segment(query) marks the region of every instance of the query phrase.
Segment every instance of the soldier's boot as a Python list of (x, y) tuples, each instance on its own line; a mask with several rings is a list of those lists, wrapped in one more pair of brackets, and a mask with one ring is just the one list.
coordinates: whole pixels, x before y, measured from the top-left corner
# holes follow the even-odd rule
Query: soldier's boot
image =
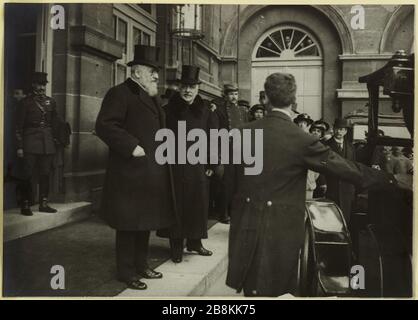
[(53, 208), (48, 205), (48, 199), (46, 198), (42, 198), (40, 201), (39, 207), (39, 211), (41, 212), (50, 213), (56, 213), (57, 211), (57, 210)]
[(40, 212), (51, 213), (56, 213), (57, 211), (56, 209), (52, 208), (48, 205), (49, 184), (49, 176), (47, 175), (41, 175), (39, 181), (39, 189), (40, 193), (39, 206), (39, 210)]
[(27, 200), (23, 200), (22, 203), (21, 210), (21, 214), (27, 216), (32, 216), (33, 214), (29, 205), (29, 201)]

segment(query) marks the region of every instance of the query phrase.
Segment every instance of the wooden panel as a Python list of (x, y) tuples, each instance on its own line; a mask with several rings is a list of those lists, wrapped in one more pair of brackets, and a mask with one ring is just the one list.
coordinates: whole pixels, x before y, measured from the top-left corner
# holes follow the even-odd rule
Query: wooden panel
[(312, 64), (302, 65), (282, 65), (278, 64), (274, 65), (271, 64), (262, 66), (253, 65), (252, 72), (251, 104), (256, 104), (259, 100), (259, 91), (264, 90), (264, 82), (268, 75), (277, 72), (283, 72), (293, 74), (295, 78), (297, 86), (297, 110), (300, 112), (306, 112), (315, 120), (322, 118), (322, 67), (320, 62), (319, 65)]

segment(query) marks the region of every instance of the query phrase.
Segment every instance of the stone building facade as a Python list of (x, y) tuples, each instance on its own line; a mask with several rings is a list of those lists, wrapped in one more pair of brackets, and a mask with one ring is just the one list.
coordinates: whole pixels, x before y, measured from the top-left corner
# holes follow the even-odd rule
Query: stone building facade
[[(130, 73), (125, 64), (132, 58), (134, 45), (138, 43), (160, 46), (164, 66), (160, 74), (160, 93), (164, 93), (167, 79), (180, 69), (182, 63), (193, 63), (201, 68), (201, 94), (208, 99), (219, 97), (224, 83), (238, 83), (241, 98), (256, 103), (266, 75), (279, 70), (295, 73), (298, 83), (298, 109), (311, 114), (313, 118), (323, 118), (330, 122), (367, 103), (367, 89), (357, 81), (359, 76), (366, 74), (385, 64), (396, 50), (402, 49), (409, 53), (413, 50), (414, 6), (364, 5), (364, 29), (352, 28), (353, 7), (347, 5), (295, 6), (236, 5), (204, 5), (202, 18), (204, 38), (193, 42), (175, 40), (170, 33), (171, 6), (151, 4), (86, 4), (65, 4), (65, 29), (53, 30), (49, 27), (52, 4), (7, 4), (5, 10), (5, 95), (9, 94), (12, 88), (26, 86), (32, 70), (49, 72), (50, 81), (46, 91), (56, 99), (60, 114), (71, 124), (73, 130), (72, 143), (63, 153), (63, 165), (56, 170), (55, 198), (60, 201), (98, 200), (105, 171), (107, 148), (94, 134), (94, 123), (105, 93), (110, 87), (125, 80)], [(13, 150), (12, 135), (6, 132), (5, 138)], [(13, 114), (5, 111), (5, 121), (13, 122)], [(5, 163), (10, 159), (5, 153)], [(5, 102), (5, 110), (11, 107)]]

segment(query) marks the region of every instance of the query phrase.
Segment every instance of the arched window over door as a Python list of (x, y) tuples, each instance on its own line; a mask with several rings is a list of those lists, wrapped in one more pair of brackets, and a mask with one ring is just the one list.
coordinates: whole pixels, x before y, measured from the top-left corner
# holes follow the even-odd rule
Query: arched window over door
[(307, 112), (314, 120), (322, 118), (322, 81), (323, 63), (321, 47), (315, 37), (308, 31), (299, 26), (283, 25), (270, 30), (259, 38), (254, 49), (252, 59), (252, 77), (251, 100), (252, 104), (258, 103), (259, 97), (259, 92), (263, 90), (264, 82), (267, 76), (276, 72), (284, 72), (294, 74), (297, 85), (297, 110), (300, 112)]

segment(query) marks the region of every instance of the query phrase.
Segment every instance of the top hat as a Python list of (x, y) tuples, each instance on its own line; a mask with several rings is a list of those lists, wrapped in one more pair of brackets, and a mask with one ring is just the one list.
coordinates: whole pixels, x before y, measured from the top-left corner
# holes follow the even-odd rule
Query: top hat
[(181, 77), (178, 81), (183, 84), (192, 85), (199, 84), (202, 82), (199, 80), (199, 76), (200, 68), (195, 66), (187, 65), (183, 65), (182, 68), (182, 72)]
[(230, 92), (234, 92), (238, 91), (238, 87), (232, 84), (225, 84), (224, 87), (224, 94), (226, 94)]
[(32, 83), (35, 83), (45, 85), (47, 82), (48, 84), (47, 77), (48, 74), (44, 72), (34, 72), (32, 78)]
[(294, 123), (296, 123), (296, 124), (300, 122), (304, 121), (309, 125), (310, 125), (314, 122), (313, 121), (308, 114), (304, 113), (301, 114), (300, 114), (294, 119)]
[(135, 45), (134, 55), (134, 59), (126, 64), (129, 66), (138, 65), (144, 65), (159, 69), (159, 48), (157, 47), (142, 45)]
[(350, 124), (347, 119), (336, 118), (334, 123), (334, 127), (339, 128), (349, 128), (350, 126)]

